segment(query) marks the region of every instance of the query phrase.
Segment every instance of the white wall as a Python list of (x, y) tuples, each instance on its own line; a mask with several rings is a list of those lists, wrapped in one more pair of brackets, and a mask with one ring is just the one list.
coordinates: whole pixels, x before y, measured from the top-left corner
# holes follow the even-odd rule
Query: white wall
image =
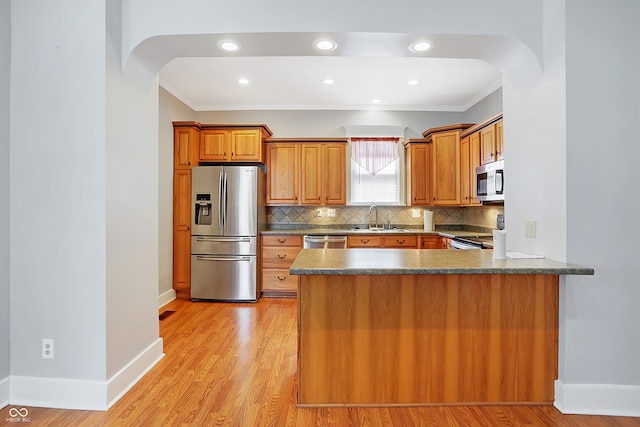
[(375, 125), (406, 126), (405, 136), (409, 138), (422, 138), (422, 132), (431, 127), (459, 123), (462, 119), (462, 113), (442, 112), (373, 111), (279, 111), (275, 110), (263, 111), (243, 111), (218, 111), (196, 112), (195, 117), (201, 123), (266, 123), (273, 133), (273, 138), (306, 137), (345, 137), (345, 131), (344, 126), (353, 125)]
[(107, 2), (106, 91), (106, 277), (106, 324), (107, 328), (106, 377), (109, 382), (107, 401), (110, 405), (140, 374), (162, 357), (162, 341), (159, 337), (158, 312), (158, 138), (158, 90), (157, 81), (147, 86), (140, 86), (122, 78), (120, 71), (120, 9), (117, 2)]
[(9, 121), (10, 58), (10, 4), (9, 0), (0, 0), (0, 409), (9, 401), (9, 325), (9, 241), (9, 142), (10, 138)]
[[(105, 103), (104, 4), (79, 0), (63, 0), (53, 3), (34, 0), (12, 1), (11, 112), (10, 199), (11, 239), (11, 353), (12, 401), (31, 402), (33, 396), (26, 383), (28, 378), (58, 378), (101, 381), (105, 379), (106, 340), (105, 261), (105, 134), (104, 129)], [(55, 339), (55, 360), (42, 360), (40, 343), (43, 338)], [(69, 16), (82, 16), (82, 19), (69, 19)]]
[(503, 111), (503, 95), (502, 88), (498, 88), (464, 112), (463, 117), (463, 123), (479, 123)]
[[(117, 1), (87, 2), (80, 0), (62, 0), (52, 3), (31, 0), (12, 2), (10, 205), (11, 368), (10, 404), (104, 410), (162, 355), (162, 341), (158, 338), (157, 295), (158, 249), (157, 242), (157, 85), (140, 88), (121, 79), (118, 57), (120, 12)], [(41, 339), (55, 339), (54, 360), (41, 359)]]
[(158, 256), (159, 272), (158, 293), (160, 300), (160, 304), (176, 297), (172, 281), (173, 245), (172, 236), (173, 214), (173, 121), (194, 121), (195, 112), (161, 87), (159, 89), (158, 143), (158, 241), (159, 251)]
[(637, 124), (640, 117), (640, 83), (637, 77), (640, 66), (640, 52), (636, 44), (640, 37), (640, 3), (635, 0), (591, 1), (568, 0), (566, 33), (567, 109), (567, 255), (572, 261), (595, 267), (595, 277), (567, 277), (563, 303), (565, 315), (561, 320), (565, 339), (561, 342), (565, 356), (560, 367), (560, 379), (565, 388), (563, 405), (570, 412), (610, 413), (613, 407), (619, 413), (640, 416), (640, 335), (637, 328), (640, 324), (637, 241), (640, 237), (640, 231), (636, 226), (640, 203), (636, 189), (640, 176), (637, 160), (640, 156), (637, 132)]

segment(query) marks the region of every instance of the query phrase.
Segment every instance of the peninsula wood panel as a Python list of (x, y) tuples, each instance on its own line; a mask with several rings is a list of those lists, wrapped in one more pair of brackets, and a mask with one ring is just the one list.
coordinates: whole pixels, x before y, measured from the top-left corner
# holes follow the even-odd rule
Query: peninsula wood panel
[(554, 381), (557, 377), (558, 297), (558, 277), (538, 275), (380, 275), (373, 276), (328, 275), (301, 275), (299, 289), (299, 315), (298, 401), (299, 405), (377, 405), (532, 402), (550, 404), (554, 399)]

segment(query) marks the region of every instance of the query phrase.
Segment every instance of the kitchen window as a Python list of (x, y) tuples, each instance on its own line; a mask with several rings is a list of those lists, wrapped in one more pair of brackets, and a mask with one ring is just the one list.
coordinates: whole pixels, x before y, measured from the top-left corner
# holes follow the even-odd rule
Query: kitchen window
[(401, 197), (402, 193), (402, 180), (401, 180), (403, 165), (401, 160), (399, 138), (368, 138), (350, 138), (350, 171), (349, 175), (350, 183), (349, 205), (358, 205), (378, 204), (385, 205), (401, 205), (403, 201)]

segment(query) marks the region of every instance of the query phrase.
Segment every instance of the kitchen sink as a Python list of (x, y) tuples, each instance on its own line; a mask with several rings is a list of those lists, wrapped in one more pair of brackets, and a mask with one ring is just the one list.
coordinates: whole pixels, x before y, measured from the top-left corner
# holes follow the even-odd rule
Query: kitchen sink
[(393, 228), (389, 229), (381, 228), (353, 228), (352, 227), (351, 232), (362, 233), (399, 233), (408, 232), (408, 230), (404, 229)]

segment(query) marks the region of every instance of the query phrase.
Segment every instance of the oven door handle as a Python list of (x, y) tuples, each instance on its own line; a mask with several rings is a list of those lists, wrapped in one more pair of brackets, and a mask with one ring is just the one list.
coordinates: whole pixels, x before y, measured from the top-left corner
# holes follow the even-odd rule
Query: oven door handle
[(203, 255), (199, 255), (195, 257), (197, 261), (251, 261), (251, 257), (246, 257), (224, 256), (215, 256)]

